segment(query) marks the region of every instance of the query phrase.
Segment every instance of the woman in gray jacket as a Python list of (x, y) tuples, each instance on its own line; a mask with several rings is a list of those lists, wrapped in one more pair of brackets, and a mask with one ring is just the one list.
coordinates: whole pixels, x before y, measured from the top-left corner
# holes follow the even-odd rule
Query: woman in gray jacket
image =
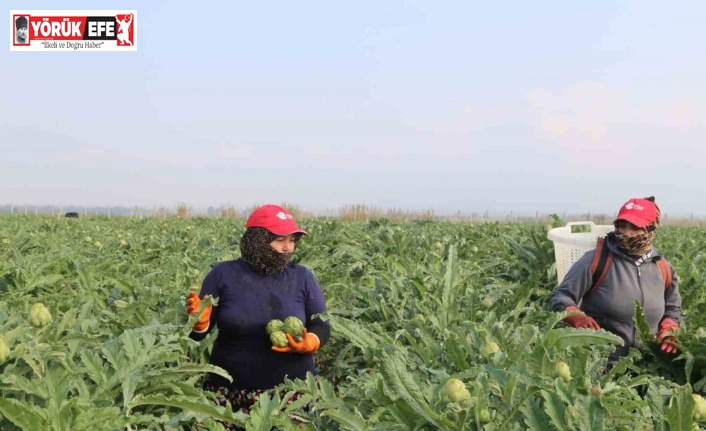
[(643, 308), (652, 334), (656, 335), (662, 351), (672, 354), (677, 353), (676, 340), (671, 334), (676, 331), (681, 320), (681, 298), (675, 271), (652, 244), (659, 221), (660, 210), (654, 202), (654, 197), (629, 199), (620, 209), (614, 222), (615, 230), (607, 235), (604, 242), (604, 252), (597, 248), (588, 252), (572, 265), (562, 282), (551, 295), (550, 304), (553, 311), (576, 311), (563, 320), (575, 328), (604, 329), (622, 337), (625, 346), (619, 346), (610, 359), (614, 360), (627, 354), (630, 347), (641, 348), (634, 323), (634, 300), (638, 300)]

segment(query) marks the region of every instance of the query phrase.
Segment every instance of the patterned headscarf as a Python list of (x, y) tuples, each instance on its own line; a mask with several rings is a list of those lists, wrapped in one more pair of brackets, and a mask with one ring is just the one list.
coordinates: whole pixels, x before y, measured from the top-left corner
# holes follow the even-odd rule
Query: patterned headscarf
[(651, 250), (652, 244), (656, 231), (653, 230), (646, 233), (632, 236), (628, 236), (616, 232), (614, 233), (619, 249), (628, 255), (635, 258), (639, 258), (643, 256)]
[[(646, 233), (632, 236), (628, 236), (615, 232), (614, 236), (617, 242), (619, 249), (632, 257), (638, 258), (642, 257), (651, 250), (657, 227), (660, 221), (660, 217), (661, 213), (659, 207), (655, 204), (657, 214), (656, 221), (645, 227)], [(655, 199), (654, 196), (643, 198), (654, 203)]]
[(269, 244), (278, 237), (263, 227), (253, 227), (246, 230), (242, 237), (240, 245), (241, 259), (248, 263), (254, 272), (261, 275), (269, 275), (283, 272), (288, 262), (292, 259), (293, 253), (279, 253)]

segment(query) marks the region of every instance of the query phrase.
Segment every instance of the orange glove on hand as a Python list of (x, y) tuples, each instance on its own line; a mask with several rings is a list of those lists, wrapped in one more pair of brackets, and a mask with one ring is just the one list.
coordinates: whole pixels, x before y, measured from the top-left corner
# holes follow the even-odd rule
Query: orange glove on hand
[[(208, 329), (210, 322), (210, 318), (212, 310), (212, 305), (208, 305), (203, 311), (200, 316), (199, 321), (193, 326), (193, 331), (198, 332), (204, 332)], [(189, 316), (199, 311), (201, 305), (200, 303), (201, 301), (198, 296), (194, 291), (191, 291), (186, 301), (186, 310)], [(207, 295), (204, 299), (205, 299), (209, 296)]]
[(578, 307), (574, 306), (570, 306), (565, 309), (565, 311), (577, 311), (582, 313), (580, 314), (574, 314), (566, 317), (562, 320), (575, 328), (586, 328), (596, 330), (600, 329), (600, 327), (595, 320), (591, 317), (582, 312)]
[(288, 341), (288, 346), (282, 347), (272, 346), (272, 350), (282, 353), (288, 353), (311, 354), (315, 353), (320, 348), (320, 339), (314, 334), (308, 333), (306, 328), (303, 328), (302, 341), (296, 341), (290, 334), (286, 334)]
[(657, 339), (660, 344), (660, 350), (666, 353), (671, 354), (675, 354), (679, 351), (676, 346), (678, 339), (669, 333), (678, 331), (679, 325), (675, 321), (670, 318), (664, 318), (660, 323), (658, 332)]

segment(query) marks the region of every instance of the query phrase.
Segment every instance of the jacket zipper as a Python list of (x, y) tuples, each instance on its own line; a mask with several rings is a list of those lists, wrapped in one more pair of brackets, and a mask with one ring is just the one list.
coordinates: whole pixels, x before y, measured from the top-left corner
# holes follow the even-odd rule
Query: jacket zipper
[(637, 267), (638, 279), (638, 285), (640, 290), (641, 298), (640, 303), (643, 308), (644, 306), (644, 292), (643, 287), (641, 281), (641, 267), (639, 266)]

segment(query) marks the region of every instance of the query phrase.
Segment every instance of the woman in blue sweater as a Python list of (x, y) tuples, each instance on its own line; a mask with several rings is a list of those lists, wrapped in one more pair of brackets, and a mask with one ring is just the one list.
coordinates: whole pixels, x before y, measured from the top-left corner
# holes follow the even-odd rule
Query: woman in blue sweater
[[(187, 300), (187, 312), (192, 315), (200, 309), (200, 298), (211, 296), (219, 300), (217, 307), (208, 306), (202, 313), (191, 334), (191, 339), (202, 340), (215, 326), (219, 329), (210, 360), (212, 364), (224, 368), (233, 378), (232, 384), (218, 375), (209, 375), (204, 387), (209, 391), (220, 392), (233, 407), (234, 411), (241, 410), (247, 412), (260, 394), (283, 382), (285, 378), (305, 378), (307, 371), (316, 374), (313, 355), (330, 337), (329, 323), (314, 315), (325, 312), (326, 308), (323, 292), (314, 275), (305, 267), (290, 261), (298, 241), (307, 233), (297, 226), (291, 214), (283, 208), (275, 205), (265, 205), (255, 210), (246, 221), (246, 230), (240, 242), (241, 257), (236, 260), (219, 263), (206, 275), (199, 295), (192, 291)], [(298, 342), (288, 335), (289, 346), (279, 348), (272, 345), (265, 329), (267, 323), (274, 318), (282, 320), (290, 316), (297, 316), (305, 325), (303, 340)]]

